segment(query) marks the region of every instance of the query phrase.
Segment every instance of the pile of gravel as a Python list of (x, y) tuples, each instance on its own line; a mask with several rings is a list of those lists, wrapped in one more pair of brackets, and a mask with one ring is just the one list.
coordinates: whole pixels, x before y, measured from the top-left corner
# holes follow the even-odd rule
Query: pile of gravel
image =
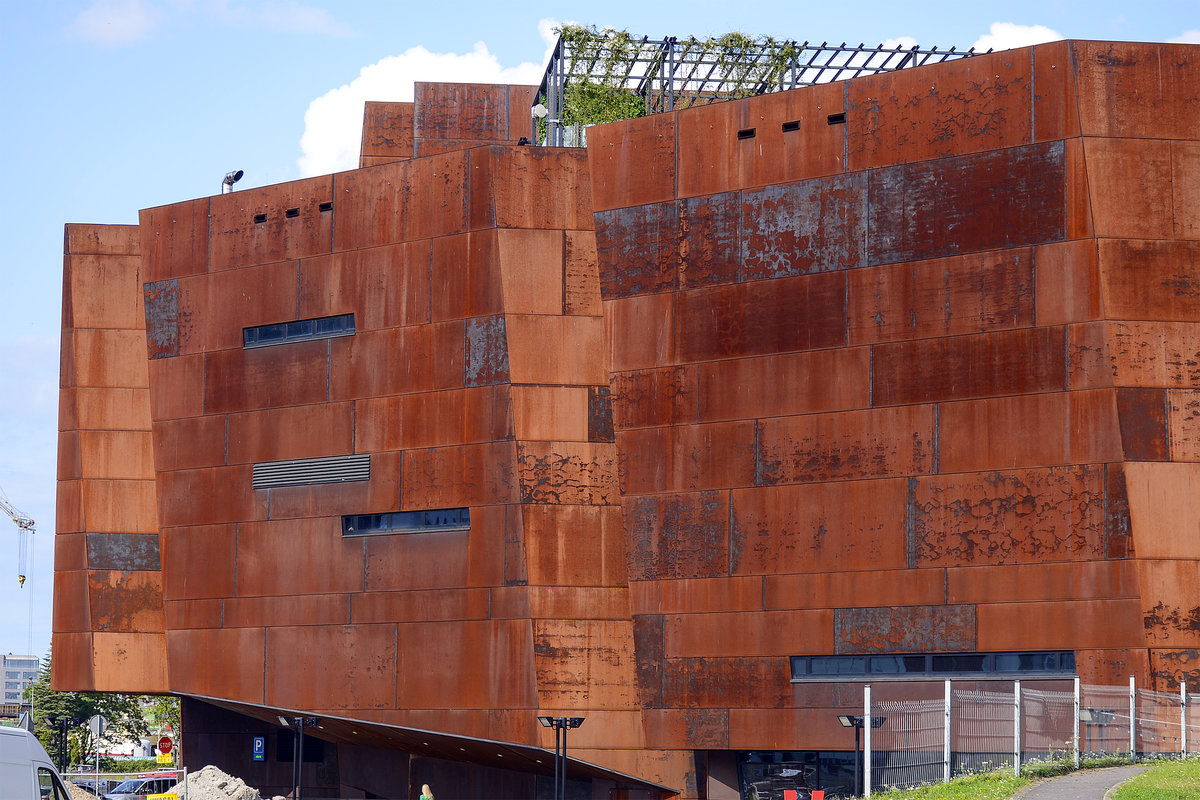
[[(186, 800), (263, 800), (258, 790), (246, 785), (243, 780), (229, 775), (214, 766), (210, 765), (188, 774), (184, 783), (168, 791), (178, 793), (182, 800), (186, 789)], [(273, 800), (286, 800), (277, 795)]]

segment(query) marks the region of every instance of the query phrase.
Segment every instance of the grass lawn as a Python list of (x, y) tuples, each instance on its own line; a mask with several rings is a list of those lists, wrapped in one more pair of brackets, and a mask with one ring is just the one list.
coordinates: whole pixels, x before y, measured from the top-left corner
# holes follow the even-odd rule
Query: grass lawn
[(1114, 800), (1200, 800), (1200, 759), (1191, 758), (1185, 760), (1162, 763), (1135, 777), (1120, 787), (1114, 794)]

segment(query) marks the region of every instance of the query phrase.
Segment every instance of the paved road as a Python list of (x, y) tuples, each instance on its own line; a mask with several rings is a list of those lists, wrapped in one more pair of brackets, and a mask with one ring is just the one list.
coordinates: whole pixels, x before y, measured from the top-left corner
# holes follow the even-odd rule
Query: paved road
[(1016, 794), (1013, 800), (1103, 800), (1108, 789), (1148, 769), (1148, 766), (1122, 766), (1109, 768), (1086, 770), (1040, 782)]

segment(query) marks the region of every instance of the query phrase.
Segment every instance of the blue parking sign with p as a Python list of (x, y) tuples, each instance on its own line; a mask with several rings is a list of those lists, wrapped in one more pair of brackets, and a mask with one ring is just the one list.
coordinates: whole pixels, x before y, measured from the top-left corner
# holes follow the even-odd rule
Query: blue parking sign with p
[(265, 737), (253, 737), (253, 761), (265, 761)]

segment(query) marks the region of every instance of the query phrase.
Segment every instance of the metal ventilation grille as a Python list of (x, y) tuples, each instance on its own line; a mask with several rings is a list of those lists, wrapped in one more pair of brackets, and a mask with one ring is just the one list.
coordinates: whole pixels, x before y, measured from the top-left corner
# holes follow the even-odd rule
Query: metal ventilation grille
[(333, 483), (370, 480), (370, 454), (362, 454), (258, 463), (253, 466), (253, 489), (259, 489), (325, 483)]

